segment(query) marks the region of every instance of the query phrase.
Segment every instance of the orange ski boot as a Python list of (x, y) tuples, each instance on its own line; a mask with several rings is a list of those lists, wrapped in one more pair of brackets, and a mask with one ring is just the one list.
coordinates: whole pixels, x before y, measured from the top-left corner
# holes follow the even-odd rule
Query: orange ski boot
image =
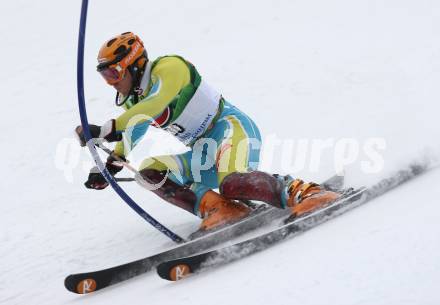
[(296, 179), (289, 185), (288, 192), (289, 196), (287, 201), (287, 205), (291, 208), (293, 217), (297, 217), (309, 212), (311, 212), (317, 209), (335, 201), (336, 200), (341, 197), (341, 194), (323, 189), (319, 184), (313, 183), (305, 183), (300, 179)]
[(200, 229), (205, 231), (214, 229), (226, 224), (229, 224), (237, 221), (247, 216), (251, 211), (251, 209), (243, 203), (226, 199), (221, 195), (211, 190), (209, 190), (201, 199), (199, 207), (200, 214), (202, 215), (203, 220)]

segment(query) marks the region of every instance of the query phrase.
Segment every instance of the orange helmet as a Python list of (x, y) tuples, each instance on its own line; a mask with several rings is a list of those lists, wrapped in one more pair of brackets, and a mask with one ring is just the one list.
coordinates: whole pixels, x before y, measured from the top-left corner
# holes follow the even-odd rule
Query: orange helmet
[[(98, 54), (98, 60), (97, 71), (101, 74), (108, 84), (113, 85), (122, 79), (128, 68), (132, 73), (136, 73), (136, 70), (143, 67), (148, 58), (147, 53), (140, 38), (131, 32), (126, 32), (112, 38), (103, 44)], [(133, 71), (129, 69), (135, 69)]]

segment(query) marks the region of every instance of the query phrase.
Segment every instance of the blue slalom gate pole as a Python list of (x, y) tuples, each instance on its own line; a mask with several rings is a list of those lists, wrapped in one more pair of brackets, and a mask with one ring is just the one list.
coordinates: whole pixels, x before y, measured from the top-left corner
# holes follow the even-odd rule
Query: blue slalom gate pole
[(177, 243), (185, 242), (185, 240), (161, 224), (145, 211), (118, 185), (113, 176), (109, 173), (101, 159), (91, 138), (85, 103), (84, 90), (84, 80), (83, 76), (84, 70), (84, 55), (85, 35), (87, 16), (88, 0), (82, 0), (80, 23), (78, 42), (77, 65), (77, 85), (78, 103), (81, 120), (81, 124), (88, 147), (93, 158), (99, 169), (105, 178), (119, 196), (139, 215), (158, 230)]

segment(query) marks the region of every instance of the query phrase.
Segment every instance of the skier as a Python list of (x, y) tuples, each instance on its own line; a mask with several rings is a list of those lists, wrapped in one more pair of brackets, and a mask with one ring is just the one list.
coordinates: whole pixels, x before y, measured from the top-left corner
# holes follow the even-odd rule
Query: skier
[[(291, 208), (293, 216), (299, 216), (337, 199), (341, 194), (325, 190), (316, 183), (305, 183), (299, 179), (293, 179), (289, 176), (271, 175), (257, 170), (259, 159), (261, 136), (258, 128), (249, 117), (230, 103), (214, 89), (205, 82), (193, 64), (178, 55), (162, 56), (151, 62), (140, 38), (131, 32), (126, 32), (112, 38), (104, 43), (99, 52), (97, 70), (103, 77), (107, 83), (116, 89), (116, 105), (124, 108), (125, 112), (117, 118), (109, 120), (103, 126), (89, 125), (93, 138), (103, 139), (109, 142), (117, 142), (112, 154), (107, 158), (106, 167), (113, 176), (124, 168), (117, 161), (118, 157), (124, 159), (151, 125), (168, 131), (189, 147), (189, 151), (182, 154), (160, 156), (144, 159), (138, 171), (147, 182), (155, 184), (165, 181), (161, 187), (152, 191), (163, 199), (202, 218), (200, 230), (209, 230), (234, 222), (247, 216), (252, 210), (240, 200), (256, 200), (263, 201), (279, 208)], [(94, 168), (91, 171), (85, 184), (87, 188), (98, 190), (105, 189), (109, 185), (102, 174)], [(79, 125), (76, 130), (82, 146), (86, 145), (82, 129)], [(213, 165), (206, 169), (206, 164)], [(219, 188), (219, 193), (212, 190)]]

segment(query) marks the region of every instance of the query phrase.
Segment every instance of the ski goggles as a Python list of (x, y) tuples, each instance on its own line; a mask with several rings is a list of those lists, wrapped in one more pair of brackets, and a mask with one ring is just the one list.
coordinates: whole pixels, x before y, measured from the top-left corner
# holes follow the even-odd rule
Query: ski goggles
[(113, 85), (117, 83), (123, 79), (125, 74), (126, 69), (124, 69), (118, 64), (114, 65), (112, 65), (102, 69), (103, 70), (98, 70), (98, 71), (104, 79), (109, 85)]
[(116, 56), (115, 59), (109, 62), (103, 62), (98, 64), (97, 70), (109, 85), (113, 85), (122, 80), (129, 65), (132, 63), (133, 59), (139, 57), (140, 54), (142, 54), (142, 44), (137, 40), (133, 45), (127, 49)]

